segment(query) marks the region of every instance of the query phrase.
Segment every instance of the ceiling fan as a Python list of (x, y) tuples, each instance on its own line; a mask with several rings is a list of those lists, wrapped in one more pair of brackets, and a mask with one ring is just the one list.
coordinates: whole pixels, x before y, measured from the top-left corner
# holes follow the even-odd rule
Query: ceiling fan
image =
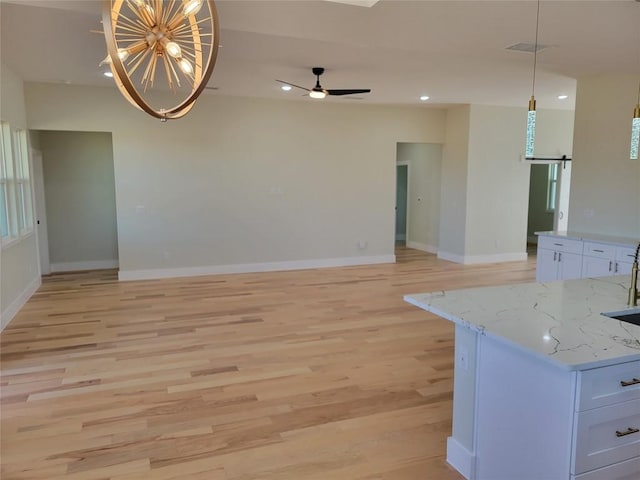
[(313, 67), (312, 72), (317, 78), (315, 87), (310, 89), (288, 82), (276, 79), (276, 81), (281, 83), (307, 91), (309, 96), (312, 98), (320, 99), (324, 98), (328, 95), (336, 96), (340, 96), (353, 94), (370, 93), (371, 89), (324, 89), (320, 84), (319, 78), (324, 73), (325, 69), (322, 67)]

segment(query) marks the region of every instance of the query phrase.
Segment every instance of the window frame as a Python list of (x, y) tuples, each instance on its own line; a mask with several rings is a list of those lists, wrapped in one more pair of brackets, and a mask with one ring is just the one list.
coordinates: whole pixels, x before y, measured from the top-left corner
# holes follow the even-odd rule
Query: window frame
[(34, 232), (34, 217), (33, 192), (30, 163), (30, 150), (26, 130), (12, 127), (9, 122), (0, 119), (0, 183), (3, 187), (0, 191), (0, 208), (4, 214), (4, 227), (0, 224), (0, 248), (4, 249), (19, 242)]

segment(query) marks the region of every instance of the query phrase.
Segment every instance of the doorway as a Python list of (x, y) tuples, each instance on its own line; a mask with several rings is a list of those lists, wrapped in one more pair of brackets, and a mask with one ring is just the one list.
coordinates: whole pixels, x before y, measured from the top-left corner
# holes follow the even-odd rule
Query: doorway
[(117, 235), (114, 164), (111, 132), (31, 131), (32, 141), (36, 148), (33, 155), (35, 208), (37, 219), (40, 264), (41, 274), (76, 271), (119, 268)]
[(571, 171), (571, 161), (542, 161), (531, 164), (529, 192), (528, 220), (527, 229), (527, 243), (531, 245), (537, 244), (537, 238), (534, 232), (545, 231), (566, 231), (568, 226), (568, 214)]
[(407, 208), (408, 172), (408, 165), (404, 164), (396, 164), (396, 185), (395, 226), (395, 237), (396, 245), (406, 245), (407, 235)]

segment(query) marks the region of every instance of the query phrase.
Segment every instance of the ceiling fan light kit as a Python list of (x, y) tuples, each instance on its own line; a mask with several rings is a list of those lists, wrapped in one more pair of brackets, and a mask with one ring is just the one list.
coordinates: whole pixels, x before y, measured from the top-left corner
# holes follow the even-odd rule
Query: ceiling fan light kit
[(303, 90), (307, 91), (310, 98), (317, 99), (323, 99), (327, 96), (341, 96), (355, 94), (370, 93), (371, 89), (324, 89), (320, 84), (319, 78), (326, 70), (322, 67), (313, 67), (312, 72), (316, 77), (316, 85), (311, 89), (304, 87), (285, 81), (276, 79), (277, 82)]
[[(108, 64), (121, 93), (132, 105), (163, 121), (180, 118), (190, 111), (195, 102), (206, 86), (215, 65), (219, 43), (219, 29), (217, 13), (213, 0), (103, 0), (102, 18), (108, 55), (101, 64)], [(159, 75), (176, 97), (175, 105), (157, 106), (151, 99), (150, 91), (156, 84), (156, 69), (164, 71), (164, 75)]]

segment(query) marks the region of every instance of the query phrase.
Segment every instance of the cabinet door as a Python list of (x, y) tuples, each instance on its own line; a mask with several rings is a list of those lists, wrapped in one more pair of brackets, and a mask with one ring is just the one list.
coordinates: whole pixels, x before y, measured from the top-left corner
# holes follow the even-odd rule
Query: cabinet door
[(597, 257), (584, 256), (582, 262), (582, 277), (587, 278), (614, 275), (614, 270), (615, 262), (613, 259)]
[(617, 262), (615, 267), (615, 271), (614, 275), (628, 275), (631, 273), (632, 269), (632, 263), (621, 262)]
[(572, 253), (560, 252), (558, 254), (558, 279), (562, 280), (573, 279), (577, 279), (582, 277), (582, 255)]
[(537, 252), (536, 269), (536, 281), (539, 282), (553, 281), (558, 279), (558, 271), (557, 252), (548, 249), (538, 248)]

